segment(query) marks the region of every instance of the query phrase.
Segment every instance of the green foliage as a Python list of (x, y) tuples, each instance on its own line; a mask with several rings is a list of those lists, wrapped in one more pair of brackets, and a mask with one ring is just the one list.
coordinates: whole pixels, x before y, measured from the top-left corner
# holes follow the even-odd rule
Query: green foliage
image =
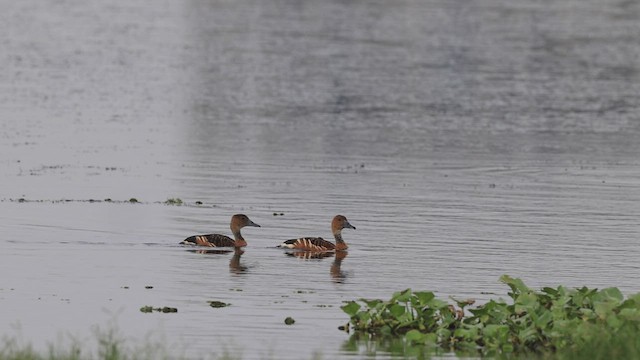
[(632, 357), (640, 355), (640, 294), (625, 298), (617, 288), (598, 289), (569, 289), (562, 286), (535, 291), (527, 287), (522, 280), (503, 275), (499, 280), (510, 287), (509, 297), (513, 301), (493, 300), (474, 308), (465, 309), (474, 302), (455, 300), (455, 305), (438, 299), (432, 292), (415, 292), (410, 289), (394, 293), (389, 301), (363, 299), (348, 302), (341, 308), (350, 318), (350, 326), (356, 333), (403, 338), (405, 344), (437, 346), (446, 349), (478, 353), (482, 355), (513, 354), (555, 354), (568, 359), (584, 356), (592, 358), (597, 351), (593, 349), (589, 352), (582, 351), (597, 346), (600, 350), (604, 345), (619, 343), (615, 348), (606, 350), (622, 357)]

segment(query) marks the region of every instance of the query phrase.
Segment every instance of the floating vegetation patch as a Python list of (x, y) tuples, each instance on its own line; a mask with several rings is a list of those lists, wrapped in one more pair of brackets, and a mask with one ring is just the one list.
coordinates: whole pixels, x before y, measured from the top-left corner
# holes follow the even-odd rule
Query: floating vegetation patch
[(229, 303), (225, 303), (220, 301), (212, 300), (213, 301), (208, 301), (209, 305), (214, 308), (219, 308), (226, 307), (232, 305)]
[(285, 324), (288, 325), (292, 325), (296, 322), (295, 321), (292, 317), (286, 317), (284, 321)]
[[(169, 198), (164, 201), (159, 201), (143, 202), (134, 197), (124, 200), (115, 200), (111, 198), (106, 198), (102, 200), (93, 198), (85, 199), (29, 199), (22, 197), (20, 198), (4, 198), (0, 199), (0, 202), (34, 203), (50, 203), (54, 204), (63, 203), (102, 203), (125, 204), (159, 204), (179, 206), (188, 206), (199, 207), (203, 205), (203, 201), (197, 201), (191, 204), (185, 202), (179, 198)], [(215, 205), (211, 206), (215, 208)]]
[(166, 307), (160, 307), (144, 306), (140, 308), (140, 311), (144, 313), (158, 312), (167, 313), (177, 313), (178, 309), (173, 307), (169, 307), (165, 306)]
[(315, 291), (309, 290), (296, 290), (295, 293), (302, 294), (311, 294), (315, 293)]
[(499, 280), (510, 287), (511, 305), (502, 300), (493, 300), (474, 308), (467, 308), (473, 304), (472, 300), (455, 300), (453, 304), (436, 298), (433, 292), (406, 290), (394, 293), (389, 301), (363, 299), (348, 302), (341, 308), (350, 318), (349, 323), (341, 328), (346, 331), (352, 330), (357, 333), (372, 336), (404, 337), (405, 343), (417, 346), (431, 346), (489, 356), (500, 354), (571, 354), (581, 351), (586, 356), (594, 353), (589, 348), (595, 344), (605, 346), (625, 338), (625, 345), (620, 347), (624, 353), (615, 352), (616, 348), (608, 348), (623, 358), (640, 356), (640, 294), (632, 295), (626, 299), (617, 288), (608, 288), (600, 290), (587, 288), (571, 289), (561, 286), (554, 288), (545, 287), (539, 291), (530, 290), (521, 280), (504, 275)]
[(183, 205), (183, 201), (179, 198), (170, 198), (163, 202), (167, 205), (173, 205), (178, 206)]

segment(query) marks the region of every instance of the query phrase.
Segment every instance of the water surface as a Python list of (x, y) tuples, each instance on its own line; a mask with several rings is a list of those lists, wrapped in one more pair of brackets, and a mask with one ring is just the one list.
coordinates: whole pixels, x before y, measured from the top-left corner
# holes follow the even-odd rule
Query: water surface
[[(640, 33), (640, 7), (625, 1), (504, 2), (396, 1), (269, 1), (109, 2), (4, 2), (1, 19), (0, 158), (3, 168), (0, 191), (0, 303), (5, 337), (19, 335), (39, 349), (61, 337), (91, 339), (96, 327), (114, 326), (133, 342), (162, 339), (174, 356), (213, 357), (229, 350), (246, 358), (364, 358), (374, 345), (348, 341), (350, 336), (336, 329), (348, 320), (338, 307), (347, 299), (382, 297), (408, 287), (436, 292), (439, 297), (488, 299), (507, 295), (497, 278), (504, 273), (519, 277), (532, 286), (617, 286), (625, 293), (637, 293), (640, 198), (639, 46), (633, 34)], [(298, 258), (273, 247), (282, 240), (305, 235), (331, 237), (329, 223), (334, 214), (344, 214), (357, 229), (343, 231), (350, 248), (346, 258)], [(244, 253), (202, 253), (176, 244), (195, 233), (228, 232), (229, 217), (243, 212), (263, 227), (244, 229), (249, 244)], [(140, 313), (143, 305), (177, 307), (178, 314)], [(233, 304), (227, 308), (209, 308), (209, 299)], [(184, 206), (164, 205), (168, 198), (182, 198)], [(297, 321), (290, 327), (283, 323), (288, 315)], [(391, 357), (381, 346), (377, 358)]]

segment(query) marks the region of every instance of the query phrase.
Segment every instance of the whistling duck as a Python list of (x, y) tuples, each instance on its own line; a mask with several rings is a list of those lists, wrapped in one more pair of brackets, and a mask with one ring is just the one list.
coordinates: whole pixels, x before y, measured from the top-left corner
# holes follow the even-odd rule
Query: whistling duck
[(350, 224), (345, 216), (337, 215), (333, 219), (331, 225), (332, 230), (336, 243), (336, 245), (320, 237), (306, 237), (288, 240), (277, 246), (279, 247), (312, 251), (321, 251), (342, 250), (346, 250), (348, 247), (342, 238), (341, 232), (343, 228), (357, 229), (352, 225)]
[(261, 227), (252, 221), (244, 214), (237, 214), (232, 216), (230, 226), (234, 239), (224, 235), (218, 234), (195, 235), (187, 238), (180, 243), (181, 244), (196, 245), (210, 247), (232, 247), (237, 248), (244, 247), (248, 244), (241, 235), (240, 229), (246, 226)]

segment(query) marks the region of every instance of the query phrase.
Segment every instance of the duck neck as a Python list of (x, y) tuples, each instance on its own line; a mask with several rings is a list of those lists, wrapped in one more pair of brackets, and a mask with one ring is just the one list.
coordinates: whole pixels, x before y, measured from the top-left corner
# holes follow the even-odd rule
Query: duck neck
[(240, 229), (236, 229), (232, 230), (234, 238), (235, 244), (236, 242), (236, 247), (241, 247), (246, 246), (246, 242), (242, 236), (240, 232)]
[(335, 250), (345, 250), (349, 247), (348, 246), (342, 238), (341, 231), (342, 230), (336, 230), (338, 231), (334, 231), (334, 237), (336, 242), (335, 246)]

